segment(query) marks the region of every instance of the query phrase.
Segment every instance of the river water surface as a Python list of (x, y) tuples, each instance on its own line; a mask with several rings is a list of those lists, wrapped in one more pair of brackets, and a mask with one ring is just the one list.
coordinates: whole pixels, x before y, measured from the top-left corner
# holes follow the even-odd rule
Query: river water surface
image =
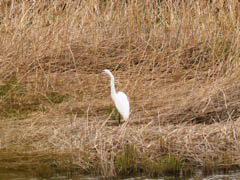
[[(144, 176), (131, 177), (125, 178), (115, 177), (117, 178), (113, 178), (110, 179), (124, 180), (186, 180), (215, 180), (240, 180), (240, 170), (238, 171), (234, 170), (236, 171), (230, 171), (227, 173), (220, 172), (210, 175), (203, 175), (202, 171), (194, 171), (196, 172), (191, 175), (185, 176), (166, 176), (155, 178), (148, 177)], [(79, 175), (75, 175), (71, 173), (63, 175), (57, 174), (50, 176), (44, 176), (44, 175), (40, 177), (29, 174), (23, 172), (15, 171), (0, 171), (0, 180), (42, 180), (46, 179), (46, 180), (50, 179), (51, 180), (70, 180), (68, 179), (75, 180), (79, 180), (77, 179), (86, 180), (92, 180), (96, 179), (103, 180), (107, 180), (111, 178), (96, 177), (87, 176)]]

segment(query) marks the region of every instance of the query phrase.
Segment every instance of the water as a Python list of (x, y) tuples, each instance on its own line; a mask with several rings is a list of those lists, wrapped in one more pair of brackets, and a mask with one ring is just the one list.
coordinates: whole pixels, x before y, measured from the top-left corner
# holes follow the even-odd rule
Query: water
[[(204, 175), (202, 171), (195, 171), (195, 173), (189, 176), (167, 176), (155, 178), (152, 178), (144, 176), (135, 177), (121, 178), (115, 178), (113, 179), (126, 180), (186, 180), (200, 180), (198, 179), (205, 180), (236, 180), (240, 179), (240, 170), (236, 171), (237, 170), (233, 171), (228, 171), (228, 173), (219, 172), (211, 175)], [(56, 174), (52, 176), (44, 177), (40, 177), (18, 171), (0, 171), (0, 180), (51, 180), (70, 180), (68, 179), (75, 180), (79, 180), (77, 179), (86, 180), (92, 180), (96, 179), (103, 180), (107, 180), (108, 178), (97, 177), (93, 177), (80, 175), (66, 174), (64, 175)]]

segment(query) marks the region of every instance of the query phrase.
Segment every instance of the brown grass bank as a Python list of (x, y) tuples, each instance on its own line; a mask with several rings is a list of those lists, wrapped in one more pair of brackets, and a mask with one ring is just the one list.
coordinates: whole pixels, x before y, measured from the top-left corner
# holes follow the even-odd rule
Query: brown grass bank
[[(240, 162), (240, 139), (239, 98), (240, 26), (239, 10), (240, 4), (236, 1), (209, 3), (205, 1), (171, 2), (166, 0), (160, 4), (144, 1), (87, 1), (23, 1), (1, 1), (0, 16), (0, 162), (0, 168), (27, 169), (46, 172), (49, 168), (64, 169), (74, 168), (84, 173), (94, 173), (107, 176), (126, 175), (141, 172), (156, 174), (176, 172), (181, 168), (190, 164), (195, 166), (217, 168), (238, 166)], [(110, 97), (109, 79), (99, 74), (105, 68), (111, 69), (116, 78), (117, 89), (124, 90), (130, 98), (131, 112), (129, 123), (118, 126)]]

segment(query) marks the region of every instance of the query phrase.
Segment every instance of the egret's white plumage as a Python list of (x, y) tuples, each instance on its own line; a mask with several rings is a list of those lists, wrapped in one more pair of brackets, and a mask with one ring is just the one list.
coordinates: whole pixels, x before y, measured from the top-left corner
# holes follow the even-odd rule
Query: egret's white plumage
[(114, 77), (110, 71), (111, 70), (106, 69), (102, 71), (104, 72), (102, 73), (109, 75), (110, 77), (111, 93), (112, 100), (113, 100), (116, 107), (118, 111), (121, 115), (125, 121), (127, 121), (129, 117), (130, 112), (130, 108), (129, 101), (127, 96), (124, 92), (118, 91), (120, 92), (116, 92), (115, 86)]

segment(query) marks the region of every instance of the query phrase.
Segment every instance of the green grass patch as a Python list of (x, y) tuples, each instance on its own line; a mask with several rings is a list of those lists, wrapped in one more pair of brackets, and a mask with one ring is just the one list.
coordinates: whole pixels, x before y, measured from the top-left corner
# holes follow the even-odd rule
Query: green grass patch
[(58, 92), (54, 91), (51, 91), (47, 92), (45, 97), (48, 102), (54, 104), (59, 104), (63, 102), (67, 96), (65, 95), (63, 95)]
[(0, 85), (0, 106), (1, 110), (0, 112), (0, 116), (6, 119), (10, 119), (19, 120), (25, 119), (29, 117), (31, 113), (40, 109), (39, 107), (41, 103), (40, 98), (40, 97), (31, 93), (31, 89), (27, 88), (26, 84), (18, 82), (17, 77), (14, 75), (11, 77), (6, 81)]
[(144, 170), (147, 173), (152, 176), (169, 175), (174, 175), (179, 174), (181, 169), (183, 168), (183, 164), (180, 158), (177, 156), (169, 154), (169, 155), (162, 156), (158, 161), (151, 161), (147, 159), (145, 160), (143, 165), (144, 169)]
[(133, 145), (129, 145), (125, 147), (122, 152), (117, 155), (115, 161), (115, 167), (118, 175), (121, 175), (126, 176), (135, 174), (139, 171), (138, 170), (137, 164), (138, 154), (136, 150)]
[(150, 160), (148, 156), (146, 154), (142, 153), (138, 153), (134, 146), (133, 145), (129, 145), (125, 147), (121, 153), (117, 154), (115, 161), (115, 168), (117, 172), (118, 175), (123, 176), (135, 175), (136, 174), (143, 173), (151, 176), (172, 175), (179, 175), (180, 171), (180, 170), (184, 168), (184, 166), (183, 162), (179, 156), (174, 155), (170, 154), (161, 156), (158, 160)]
[(208, 155), (204, 163), (203, 168), (204, 172), (207, 173), (209, 172), (209, 170), (219, 169), (224, 168), (228, 169), (229, 168), (233, 168), (236, 163), (234, 163), (234, 161), (233, 156), (234, 156), (231, 152), (227, 151), (223, 153), (216, 153), (213, 155)]
[(2, 111), (2, 116), (5, 118), (10, 118), (18, 120), (20, 120), (28, 118), (29, 116), (30, 111), (28, 109), (19, 107), (11, 108), (9, 108), (5, 106)]
[(11, 77), (7, 81), (0, 85), (0, 99), (1, 97), (0, 106), (1, 108), (0, 115), (5, 118), (11, 118), (19, 120), (20, 119), (24, 119), (28, 117), (29, 113), (30, 113), (36, 109), (36, 105), (38, 105), (37, 99), (33, 98), (29, 98), (27, 95), (27, 90), (25, 85), (18, 82), (16, 77), (15, 75)]
[(14, 94), (17, 95), (24, 95), (24, 91), (25, 92), (23, 87), (18, 84), (16, 76), (15, 75), (11, 77), (10, 76), (9, 80), (8, 80), (4, 83), (0, 85), (0, 97), (4, 96), (9, 94), (13, 96)]
[(40, 106), (45, 103), (58, 104), (62, 103), (68, 96), (64, 94), (64, 95), (56, 91), (48, 91), (43, 95), (45, 96), (38, 94), (32, 94), (31, 92), (31, 88), (27, 88), (27, 85), (18, 81), (16, 76), (14, 75), (11, 77), (6, 81), (0, 85), (0, 99), (1, 97), (0, 105), (0, 109), (1, 107), (0, 116), (1, 116), (6, 119), (11, 119), (20, 120), (28, 118), (32, 112), (39, 110), (44, 110), (44, 106)]

